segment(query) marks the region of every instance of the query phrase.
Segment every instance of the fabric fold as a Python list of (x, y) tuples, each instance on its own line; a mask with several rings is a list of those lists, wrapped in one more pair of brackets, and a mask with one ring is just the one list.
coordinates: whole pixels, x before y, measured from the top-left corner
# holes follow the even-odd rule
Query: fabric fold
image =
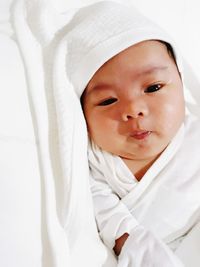
[(44, 236), (43, 239), (44, 257), (52, 259), (48, 262), (49, 266), (61, 266), (64, 264), (69, 264), (68, 245), (65, 233), (58, 222), (56, 211), (54, 180), (50, 159), (48, 136), (48, 115), (45, 91), (44, 86), (44, 76), (43, 59), (42, 48), (32, 33), (27, 22), (28, 13), (29, 11), (24, 1), (19, 0), (14, 3), (12, 10), (13, 26), (14, 28), (17, 42), (19, 46), (24, 63), (27, 83), (27, 93), (29, 97), (30, 106), (31, 108), (36, 140), (38, 144), (38, 158), (40, 169), (41, 181), (44, 189), (42, 193), (42, 197), (43, 201), (42, 205), (43, 217), (44, 219), (42, 232), (43, 234), (47, 231), (49, 243), (47, 246), (47, 240)]
[(43, 249), (42, 264), (49, 267), (80, 266), (80, 263), (89, 266), (116, 266), (116, 260), (112, 253), (104, 246), (99, 237), (93, 213), (93, 207), (89, 183), (89, 170), (87, 158), (87, 130), (79, 100), (69, 81), (66, 71), (66, 56), (68, 52), (68, 44), (64, 38), (70, 21), (73, 17), (74, 9), (64, 14), (58, 13), (52, 2), (44, 0), (17, 0), (12, 6), (12, 21), (15, 34), (13, 37), (18, 45), (23, 59), (27, 83), (27, 90), (36, 140), (37, 140), (38, 160), (40, 168), (40, 176), (42, 187), (42, 200), (41, 204), (42, 222), (41, 236)]

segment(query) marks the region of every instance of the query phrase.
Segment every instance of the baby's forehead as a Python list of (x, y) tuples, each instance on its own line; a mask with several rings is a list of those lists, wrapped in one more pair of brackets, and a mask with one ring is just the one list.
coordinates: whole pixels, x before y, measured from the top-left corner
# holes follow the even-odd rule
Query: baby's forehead
[(153, 70), (160, 69), (163, 64), (163, 68), (165, 64), (169, 58), (169, 55), (167, 51), (167, 47), (162, 43), (156, 40), (148, 40), (133, 45), (115, 55), (104, 63), (95, 73), (91, 79), (89, 83), (93, 80), (94, 77), (98, 77), (102, 75), (106, 76), (107, 72), (110, 74), (115, 74), (116, 71), (120, 70), (121, 72), (126, 71), (132, 68), (134, 70), (140, 72), (140, 68), (143, 67), (146, 74), (149, 70)]
[[(132, 45), (113, 56), (104, 63), (99, 68), (95, 73), (106, 67), (109, 67), (113, 62), (117, 62), (124, 59), (126, 62), (126, 58), (131, 56), (133, 61), (133, 63), (136, 58), (141, 58), (147, 54), (143, 54), (149, 52), (150, 54), (150, 52), (155, 54), (155, 57), (158, 53), (157, 54), (157, 49), (161, 50), (159, 51), (163, 50), (163, 53), (167, 54), (167, 47), (164, 42), (157, 40), (146, 40)], [(137, 52), (142, 51), (142, 54), (141, 54)], [(142, 50), (140, 49), (141, 47), (142, 49)], [(153, 49), (148, 49), (151, 48)]]
[[(119, 53), (104, 63), (95, 73), (92, 77), (84, 90), (86, 94), (97, 93), (101, 92), (103, 88), (103, 92), (116, 88), (121, 88), (129, 83), (135, 84), (138, 83), (143, 83), (150, 79), (159, 79), (164, 80), (169, 79), (170, 75), (174, 75), (177, 70), (177, 68), (173, 58), (172, 58), (168, 52), (165, 44), (159, 41), (155, 40), (148, 40), (133, 45)], [(135, 60), (136, 57), (143, 58), (142, 60)]]

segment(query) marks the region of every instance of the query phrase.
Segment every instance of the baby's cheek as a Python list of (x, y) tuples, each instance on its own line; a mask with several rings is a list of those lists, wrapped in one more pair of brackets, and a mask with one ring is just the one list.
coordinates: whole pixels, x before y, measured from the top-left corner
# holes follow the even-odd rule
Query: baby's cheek
[(165, 104), (164, 107), (164, 111), (167, 117), (170, 116), (176, 116), (176, 105), (173, 103), (169, 103), (171, 104)]
[(100, 137), (103, 132), (104, 134), (107, 129), (107, 126), (106, 121), (101, 118), (97, 116), (94, 116), (88, 120), (88, 127), (90, 135), (94, 138), (95, 136), (99, 136), (100, 134)]
[(181, 125), (183, 121), (184, 117), (184, 108), (181, 104), (180, 106), (179, 103), (175, 102), (176, 103), (165, 104), (164, 103), (163, 108), (160, 114), (160, 121), (162, 121), (162, 126), (164, 131), (172, 131), (171, 135), (175, 134), (178, 129)]

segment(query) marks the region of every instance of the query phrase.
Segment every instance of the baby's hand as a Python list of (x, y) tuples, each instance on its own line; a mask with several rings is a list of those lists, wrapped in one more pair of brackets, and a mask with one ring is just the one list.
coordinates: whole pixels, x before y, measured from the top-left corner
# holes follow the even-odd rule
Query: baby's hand
[(119, 238), (115, 241), (115, 245), (113, 249), (116, 255), (118, 256), (120, 253), (123, 246), (129, 235), (130, 234), (126, 233), (124, 234)]
[(134, 229), (131, 232), (123, 246), (118, 258), (118, 267), (184, 267), (180, 261), (166, 245), (152, 234), (151, 232), (146, 230), (143, 227), (139, 226)]

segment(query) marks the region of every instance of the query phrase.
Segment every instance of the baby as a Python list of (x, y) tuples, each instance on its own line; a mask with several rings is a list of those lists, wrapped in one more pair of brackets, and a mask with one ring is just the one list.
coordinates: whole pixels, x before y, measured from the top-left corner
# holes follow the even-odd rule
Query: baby
[(95, 74), (90, 81), (82, 97), (83, 108), (87, 123), (90, 137), (96, 145), (103, 150), (119, 157), (126, 166), (122, 166), (122, 170), (127, 166), (130, 171), (129, 176), (132, 176), (129, 182), (135, 185), (140, 181), (176, 135), (183, 123), (185, 111), (184, 106), (183, 88), (180, 75), (173, 57), (167, 50), (166, 46), (162, 42), (149, 40), (149, 41), (140, 42), (121, 52), (103, 65)]
[[(87, 125), (90, 142), (88, 153), (90, 162), (91, 188), (93, 196), (95, 215), (100, 235), (104, 243), (118, 255), (118, 266), (123, 267), (130, 266), (139, 267), (173, 267), (184, 266), (174, 254), (184, 238), (199, 221), (200, 199), (200, 163), (199, 150), (200, 120), (189, 113), (185, 116), (185, 107), (183, 77), (179, 55), (175, 44), (165, 32), (152, 22), (133, 9), (110, 1), (106, 1), (84, 8), (77, 18), (73, 18), (71, 23), (72, 29), (68, 36), (70, 49), (75, 51), (67, 58), (67, 68), (71, 68), (69, 73), (70, 79), (77, 94), (80, 98)], [(76, 68), (70, 67), (70, 62), (76, 62)]]
[[(106, 62), (94, 75), (88, 84), (82, 96), (82, 104), (88, 127), (89, 135), (93, 143), (89, 154), (91, 170), (91, 181), (97, 222), (104, 242), (115, 251), (116, 255), (119, 255), (122, 247), (130, 233), (130, 225), (139, 225), (132, 222), (133, 218), (129, 218), (131, 213), (138, 221), (160, 237), (166, 232), (171, 233), (171, 228), (174, 222), (174, 211), (178, 215), (177, 220), (181, 216), (180, 211), (183, 207), (182, 203), (176, 207), (176, 203), (182, 195), (173, 192), (186, 182), (175, 180), (174, 176), (176, 172), (180, 171), (181, 165), (173, 166), (173, 174), (169, 164), (174, 165), (176, 161), (170, 163), (171, 157), (174, 157), (182, 142), (185, 113), (183, 87), (180, 74), (173, 55), (173, 50), (162, 42), (155, 40), (148, 40), (136, 44), (124, 50)], [(156, 266), (180, 266), (172, 260), (166, 262), (166, 257), (159, 256), (160, 263), (156, 258)], [(142, 246), (152, 246), (153, 254), (159, 253), (158, 244), (152, 244), (152, 240), (148, 241), (148, 237), (143, 237)], [(109, 239), (115, 235), (115, 244), (110, 244)], [(128, 207), (129, 211), (124, 211), (121, 202)], [(154, 266), (143, 263), (138, 264), (133, 266)], [(170, 227), (165, 221), (168, 216), (170, 220)], [(99, 162), (96, 162), (95, 157), (100, 157)], [(176, 235), (175, 240), (180, 237)], [(139, 247), (140, 242), (136, 241)], [(110, 168), (115, 168), (111, 172)], [(165, 167), (169, 171), (164, 171)], [(170, 186), (171, 182), (175, 184)]]

